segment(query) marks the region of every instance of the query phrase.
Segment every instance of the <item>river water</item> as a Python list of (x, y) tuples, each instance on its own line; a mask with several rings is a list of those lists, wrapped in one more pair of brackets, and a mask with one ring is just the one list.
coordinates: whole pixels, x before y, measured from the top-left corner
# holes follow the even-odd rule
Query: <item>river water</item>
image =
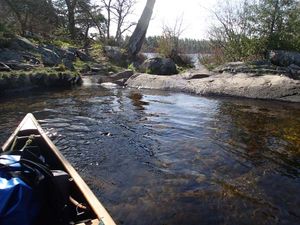
[(31, 112), (35, 115), (52, 140), (76, 168), (109, 211), (118, 224), (139, 225), (153, 225), (244, 224), (299, 224), (300, 218), (300, 105), (284, 103), (224, 98), (206, 98), (184, 94), (130, 89), (108, 89), (98, 86), (84, 86), (75, 89), (62, 91), (33, 91), (28, 94), (19, 94), (12, 97), (0, 99), (0, 142), (4, 142), (27, 112)]

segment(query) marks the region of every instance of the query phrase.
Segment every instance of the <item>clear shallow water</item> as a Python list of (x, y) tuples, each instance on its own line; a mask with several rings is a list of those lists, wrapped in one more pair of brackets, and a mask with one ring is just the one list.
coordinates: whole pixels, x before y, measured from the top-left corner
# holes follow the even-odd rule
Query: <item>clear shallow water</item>
[(77, 169), (110, 212), (118, 224), (164, 225), (191, 224), (299, 224), (300, 218), (300, 106), (276, 102), (224, 99), (212, 99), (182, 94), (124, 89), (107, 90), (97, 86), (90, 86), (66, 91), (32, 92), (29, 97), (19, 95), (8, 99), (0, 98), (0, 142), (4, 142), (26, 113), (31, 112), (40, 120), (42, 126), (59, 148)]

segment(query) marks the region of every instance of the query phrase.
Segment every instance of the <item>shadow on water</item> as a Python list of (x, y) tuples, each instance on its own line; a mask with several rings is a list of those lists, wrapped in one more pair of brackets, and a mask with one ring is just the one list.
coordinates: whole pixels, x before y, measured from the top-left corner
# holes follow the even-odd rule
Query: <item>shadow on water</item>
[(300, 196), (300, 106), (286, 103), (229, 99), (211, 99), (188, 95), (154, 91), (145, 91), (130, 89), (107, 89), (97, 86), (89, 86), (65, 91), (32, 92), (29, 96), (17, 95), (8, 99), (0, 98), (0, 139), (3, 143), (25, 114), (31, 111), (37, 117), (50, 137), (63, 153), (78, 170), (119, 224), (137, 224), (141, 225), (166, 224), (298, 224), (300, 217)]

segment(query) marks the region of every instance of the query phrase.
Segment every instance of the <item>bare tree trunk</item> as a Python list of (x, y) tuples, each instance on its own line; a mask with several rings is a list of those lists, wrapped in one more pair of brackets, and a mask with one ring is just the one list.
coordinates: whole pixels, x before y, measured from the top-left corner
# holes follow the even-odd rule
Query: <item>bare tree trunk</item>
[(88, 24), (85, 30), (84, 38), (85, 42), (84, 40), (85, 44), (85, 46), (88, 46), (89, 44), (89, 40), (88, 36), (90, 27)]
[(71, 40), (72, 39), (74, 40), (76, 36), (75, 25), (75, 9), (77, 2), (77, 0), (65, 0), (68, 10), (68, 28), (71, 36)]
[(129, 43), (127, 47), (127, 51), (129, 55), (130, 56), (134, 56), (138, 54), (143, 44), (152, 14), (155, 3), (156, 0), (147, 0), (147, 2), (142, 14), (134, 31), (131, 37), (130, 38)]
[(109, 0), (108, 6), (106, 7), (108, 7), (107, 11), (108, 15), (107, 22), (107, 40), (111, 39), (110, 38), (110, 29), (111, 15), (111, 0)]
[(104, 7), (107, 13), (106, 28), (107, 29), (106, 32), (106, 37), (108, 41), (110, 37), (111, 16), (112, 4), (112, 0), (108, 0), (108, 1), (105, 0), (101, 0), (101, 1), (104, 5)]

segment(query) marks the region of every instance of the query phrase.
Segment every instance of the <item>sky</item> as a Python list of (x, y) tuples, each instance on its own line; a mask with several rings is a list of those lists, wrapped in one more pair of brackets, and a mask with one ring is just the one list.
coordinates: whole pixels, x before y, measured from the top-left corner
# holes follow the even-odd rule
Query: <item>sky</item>
[[(183, 32), (181, 38), (208, 39), (207, 31), (212, 24), (213, 18), (211, 11), (217, 4), (218, 0), (156, 0), (156, 1), (151, 21), (147, 32), (147, 36), (159, 35), (162, 33), (162, 29), (163, 25), (174, 27), (175, 21), (182, 17), (183, 25)], [(146, 0), (137, 0), (137, 2), (134, 13), (130, 19), (138, 21), (146, 3)]]
[[(214, 8), (219, 0), (156, 0), (156, 1), (151, 21), (147, 32), (147, 36), (162, 35), (162, 27), (165, 25), (170, 27), (174, 27), (176, 19), (182, 18), (183, 23), (182, 27), (183, 31), (181, 38), (206, 39), (208, 38), (207, 32), (209, 28), (212, 23), (213, 17), (210, 10)], [(141, 15), (146, 3), (146, 0), (136, 0), (137, 2), (134, 8), (133, 14), (128, 18), (129, 21), (133, 21), (137, 22)], [(100, 0), (92, 0), (96, 2)], [(133, 32), (134, 26), (132, 30)]]

